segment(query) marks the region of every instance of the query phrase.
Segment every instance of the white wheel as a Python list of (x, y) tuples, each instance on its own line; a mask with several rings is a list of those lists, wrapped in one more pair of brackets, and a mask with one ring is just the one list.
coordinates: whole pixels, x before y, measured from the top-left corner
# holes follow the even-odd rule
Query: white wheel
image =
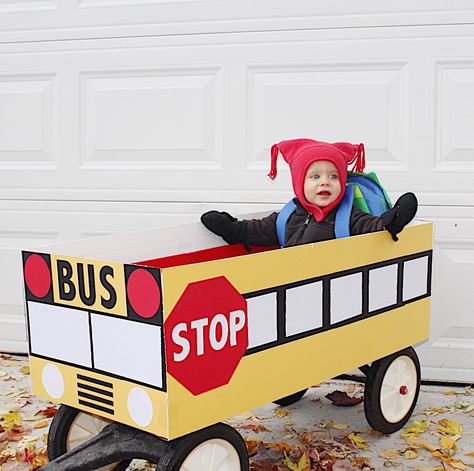
[(156, 458), (157, 466), (156, 471), (249, 471), (248, 455), (245, 443), (241, 435), (234, 429), (226, 424), (218, 423), (168, 442), (167, 451)]
[(411, 408), (415, 399), (415, 395), (417, 391), (417, 386), (418, 376), (415, 363), (410, 357), (403, 355), (394, 360), (388, 368), (382, 381), (380, 396), (380, 401), (381, 411), (385, 419), (391, 423), (396, 423), (403, 419)]
[(367, 419), (372, 428), (386, 434), (394, 432), (402, 428), (409, 419), (415, 407), (419, 392), (421, 371), (418, 358), (414, 349), (409, 347), (401, 351), (394, 353), (374, 362), (366, 370), (366, 380), (364, 398), (364, 411)]
[(220, 439), (212, 439), (204, 442), (192, 450), (179, 469), (182, 471), (198, 471), (202, 470), (211, 471), (241, 471), (240, 458), (235, 448), (228, 441)]

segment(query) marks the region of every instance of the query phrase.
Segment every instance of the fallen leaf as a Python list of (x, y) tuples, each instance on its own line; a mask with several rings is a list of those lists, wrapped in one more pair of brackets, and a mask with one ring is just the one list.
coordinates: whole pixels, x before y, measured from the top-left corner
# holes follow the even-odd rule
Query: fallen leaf
[(465, 456), (472, 457), (474, 458), (474, 452), (470, 452), (470, 453), (465, 454)]
[(332, 419), (330, 422), (332, 428), (336, 429), (341, 430), (348, 428), (348, 424), (340, 423), (335, 423)]
[(431, 452), (438, 450), (438, 447), (417, 436), (410, 436), (405, 438), (406, 443), (410, 446), (412, 447), (416, 447), (423, 448)]
[(414, 420), (409, 423), (403, 430), (405, 430), (399, 436), (403, 437), (417, 436), (427, 430), (428, 426), (429, 426), (429, 422), (425, 420), (420, 421)]
[(443, 392), (443, 395), (457, 395), (458, 393), (454, 391), (450, 390), (451, 391), (447, 391)]
[(392, 449), (388, 449), (384, 450), (378, 455), (383, 458), (392, 460), (400, 457), (400, 454), (398, 450)]
[(21, 413), (17, 411), (13, 412), (10, 412), (1, 416), (0, 415), (0, 420), (2, 420), (2, 424), (4, 428), (9, 428), (20, 425), (21, 423)]
[(349, 461), (345, 459), (343, 460), (339, 460), (334, 463), (332, 467), (332, 471), (359, 471), (360, 468), (356, 467)]
[(448, 419), (443, 419), (439, 421), (438, 422), (439, 426), (437, 428), (438, 431), (446, 435), (461, 435), (463, 429), (462, 425)]
[(257, 433), (260, 432), (270, 431), (264, 426), (256, 422), (250, 422), (241, 426), (240, 427), (240, 428), (248, 430), (251, 430)]
[(306, 454), (303, 454), (297, 463), (294, 463), (289, 457), (286, 452), (284, 453), (285, 459), (285, 463), (288, 468), (292, 471), (303, 471), (307, 466), (307, 458)]
[(36, 429), (43, 428), (49, 425), (49, 421), (47, 420), (43, 420), (39, 422), (38, 422), (33, 425), (33, 428)]
[(37, 412), (35, 415), (42, 415), (48, 418), (52, 418), (56, 413), (57, 412), (57, 408), (53, 406), (51, 406)]
[(20, 368), (20, 372), (23, 374), (28, 375), (30, 374), (30, 367), (25, 365)]
[(406, 459), (413, 459), (417, 458), (418, 455), (417, 455), (416, 451), (412, 449), (409, 449), (405, 451), (404, 454), (403, 454)]
[(360, 449), (368, 451), (370, 449), (364, 444), (367, 443), (367, 440), (360, 436), (354, 433), (350, 433), (347, 437), (353, 445)]
[(442, 414), (442, 413), (446, 412), (446, 408), (444, 407), (439, 408), (431, 407), (433, 408), (428, 408), (423, 411), (424, 414), (429, 416)]
[(288, 415), (289, 413), (290, 412), (286, 409), (282, 408), (277, 408), (273, 410), (273, 415), (276, 417), (284, 417)]
[(331, 401), (333, 405), (346, 407), (351, 406), (357, 405), (363, 401), (363, 397), (351, 397), (345, 392), (337, 390), (333, 392), (326, 395), (325, 397)]

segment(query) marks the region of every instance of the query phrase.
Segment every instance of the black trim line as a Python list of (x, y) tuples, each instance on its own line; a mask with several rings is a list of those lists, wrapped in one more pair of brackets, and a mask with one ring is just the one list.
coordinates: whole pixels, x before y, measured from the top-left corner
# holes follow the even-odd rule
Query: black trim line
[(113, 393), (112, 391), (108, 391), (102, 390), (98, 388), (85, 384), (81, 383), (78, 382), (77, 385), (78, 389), (85, 389), (94, 392), (98, 394), (102, 394), (109, 397), (113, 397)]
[(90, 377), (85, 376), (80, 374), (78, 374), (76, 375), (78, 380), (88, 381), (105, 387), (112, 388), (113, 388), (113, 384), (111, 383), (100, 380)]
[(98, 410), (105, 412), (109, 414), (114, 415), (114, 411), (111, 409), (95, 404), (91, 403), (87, 401), (79, 400), (78, 403), (85, 406)]
[(78, 396), (88, 399), (103, 403), (107, 405), (109, 405), (113, 407), (114, 405), (113, 401), (99, 397), (86, 393), (82, 391), (78, 391)]

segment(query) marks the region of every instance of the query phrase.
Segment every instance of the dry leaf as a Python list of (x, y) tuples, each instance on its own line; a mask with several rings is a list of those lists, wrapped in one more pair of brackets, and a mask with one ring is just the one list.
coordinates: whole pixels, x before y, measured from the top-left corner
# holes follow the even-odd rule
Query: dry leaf
[(416, 447), (423, 448), (431, 452), (438, 450), (438, 447), (417, 436), (410, 436), (405, 438), (406, 443), (410, 446), (412, 447)]
[(413, 459), (417, 458), (418, 455), (417, 455), (416, 451), (412, 449), (409, 449), (405, 451), (404, 454), (403, 454), (406, 459)]
[(348, 428), (348, 424), (340, 423), (335, 423), (332, 419), (330, 422), (331, 427), (335, 429), (342, 430)]
[(251, 430), (257, 433), (260, 432), (270, 431), (266, 428), (266, 427), (256, 422), (250, 422), (241, 426), (240, 427), (240, 428), (248, 430)]
[(20, 372), (23, 374), (28, 375), (30, 374), (30, 367), (25, 365), (20, 368)]
[(402, 437), (406, 437), (417, 436), (427, 430), (428, 426), (429, 426), (429, 422), (425, 420), (420, 421), (414, 420), (409, 423), (403, 430), (405, 430), (399, 435)]
[(57, 408), (53, 406), (51, 406), (37, 412), (35, 415), (41, 415), (48, 418), (52, 418), (56, 413), (57, 412)]
[(465, 454), (465, 456), (472, 457), (474, 458), (474, 452), (470, 452), (470, 453)]
[(273, 415), (276, 417), (284, 417), (288, 415), (289, 413), (290, 412), (286, 409), (282, 408), (277, 408), (273, 410)]
[(443, 419), (437, 422), (440, 424), (437, 428), (438, 431), (446, 435), (450, 435), (452, 436), (457, 435), (461, 435), (463, 429), (462, 425), (448, 419)]
[(348, 438), (353, 445), (360, 449), (368, 451), (370, 449), (364, 444), (367, 443), (367, 440), (360, 436), (354, 433), (350, 433), (347, 438)]
[(450, 390), (451, 391), (447, 391), (443, 392), (443, 395), (457, 395), (458, 393), (454, 391)]
[(357, 405), (363, 401), (363, 397), (350, 397), (347, 393), (337, 390), (333, 392), (326, 395), (325, 397), (331, 401), (333, 405), (346, 407), (351, 406)]
[(43, 420), (39, 422), (38, 422), (33, 425), (33, 428), (36, 429), (43, 428), (49, 425), (49, 421), (47, 420)]
[(391, 460), (395, 459), (400, 457), (400, 454), (398, 450), (392, 449), (385, 449), (387, 450), (383, 450), (379, 455), (380, 457)]
[(10, 428), (21, 425), (21, 413), (17, 411), (13, 412), (10, 412), (1, 416), (0, 417), (2, 421), (2, 426), (5, 428)]

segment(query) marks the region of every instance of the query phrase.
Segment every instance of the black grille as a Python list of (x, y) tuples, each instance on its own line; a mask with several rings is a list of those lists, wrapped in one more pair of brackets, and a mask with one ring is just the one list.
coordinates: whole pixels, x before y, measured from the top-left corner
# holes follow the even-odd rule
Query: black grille
[(78, 403), (80, 404), (112, 415), (114, 414), (113, 389), (113, 384), (105, 381), (93, 378), (80, 374), (77, 375)]

